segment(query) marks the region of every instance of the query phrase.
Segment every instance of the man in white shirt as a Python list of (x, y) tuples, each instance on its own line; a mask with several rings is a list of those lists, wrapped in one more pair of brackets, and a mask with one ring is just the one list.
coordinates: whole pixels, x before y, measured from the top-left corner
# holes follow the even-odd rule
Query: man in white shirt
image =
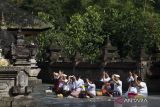
[(85, 91), (84, 85), (84, 81), (79, 77), (81, 76), (77, 76), (76, 79), (74, 76), (75, 80), (73, 83), (74, 90), (72, 91), (71, 95), (74, 97), (79, 97), (79, 95), (81, 91)]
[(142, 78), (141, 77), (137, 77), (136, 81), (135, 79), (136, 86), (137, 84), (138, 95), (143, 95), (141, 96), (147, 97), (148, 95), (148, 91), (147, 86), (145, 82), (142, 82)]
[(80, 91), (84, 89), (82, 88), (84, 85), (84, 80), (79, 77), (77, 77), (76, 84), (76, 90)]
[(116, 95), (113, 96), (121, 96), (122, 94), (122, 82), (119, 78), (121, 77), (117, 74), (113, 74), (115, 75), (112, 75), (112, 79), (114, 86), (114, 90), (113, 90)]

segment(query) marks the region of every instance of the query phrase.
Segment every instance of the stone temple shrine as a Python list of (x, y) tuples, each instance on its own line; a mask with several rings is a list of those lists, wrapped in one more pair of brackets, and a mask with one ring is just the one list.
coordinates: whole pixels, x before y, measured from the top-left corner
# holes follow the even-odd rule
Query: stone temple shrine
[[(36, 65), (37, 63), (35, 58), (37, 53), (36, 48), (37, 50), (37, 45), (34, 44), (36, 43), (25, 41), (28, 36), (32, 37), (36, 37), (39, 33), (46, 30), (50, 28), (49, 24), (43, 22), (37, 18), (11, 4), (4, 0), (0, 0), (0, 99), (6, 98), (6, 97), (10, 98), (14, 98), (14, 96), (21, 95), (27, 95), (32, 92), (32, 89), (35, 84), (37, 84), (41, 83), (41, 80), (36, 78), (39, 72), (40, 72), (40, 68)], [(2, 102), (3, 104), (4, 102), (5, 101), (0, 101), (0, 106)]]

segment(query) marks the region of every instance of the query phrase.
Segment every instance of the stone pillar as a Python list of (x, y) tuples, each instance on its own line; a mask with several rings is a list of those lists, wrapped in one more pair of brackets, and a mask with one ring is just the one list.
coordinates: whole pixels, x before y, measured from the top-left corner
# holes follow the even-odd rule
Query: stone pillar
[(37, 51), (36, 50), (37, 48), (35, 44), (33, 43), (31, 43), (30, 47), (31, 55), (31, 59), (29, 60), (31, 65), (31, 68), (29, 72), (29, 84), (32, 85), (37, 84), (41, 84), (42, 83), (41, 79), (38, 79), (37, 77), (41, 69), (39, 68), (38, 68), (36, 59), (36, 55)]

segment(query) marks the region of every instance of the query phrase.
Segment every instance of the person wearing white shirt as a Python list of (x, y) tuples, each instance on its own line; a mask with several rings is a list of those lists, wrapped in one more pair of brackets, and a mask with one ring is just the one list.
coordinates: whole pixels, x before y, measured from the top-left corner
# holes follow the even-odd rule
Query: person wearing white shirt
[(136, 85), (134, 81), (132, 81), (130, 87), (129, 87), (127, 92), (125, 93), (125, 97), (128, 97), (126, 98), (131, 97), (132, 97), (136, 96), (138, 92), (137, 89)]
[(74, 79), (75, 81), (73, 83), (74, 90), (71, 92), (71, 96), (75, 97), (79, 97), (80, 92), (84, 90), (84, 82), (80, 77), (80, 76), (75, 77), (74, 75)]
[(77, 78), (79, 79), (76, 81), (76, 90), (81, 91), (82, 90), (82, 86), (84, 86), (84, 82), (81, 78)]
[(103, 72), (102, 77), (100, 80), (102, 82), (109, 82), (111, 79), (108, 74), (108, 72), (107, 74), (104, 70)]
[(143, 95), (141, 96), (147, 97), (148, 95), (148, 91), (147, 86), (145, 82), (142, 82), (142, 78), (141, 77), (137, 77), (137, 79), (135, 81), (137, 86), (138, 94), (139, 95)]
[(131, 86), (128, 91), (128, 93), (132, 93), (137, 94), (137, 89), (138, 88), (134, 87)]
[(112, 75), (112, 79), (114, 86), (114, 91), (113, 89), (114, 93), (115, 93), (117, 94), (113, 96), (121, 96), (122, 94), (122, 82), (119, 78), (121, 77), (117, 74), (113, 74), (115, 75)]
[(88, 96), (92, 98), (96, 96), (96, 86), (92, 81), (87, 78), (86, 81), (87, 88), (86, 89), (87, 95), (90, 95)]
[(129, 76), (127, 80), (129, 84), (130, 83), (135, 80), (134, 79), (132, 72), (129, 72)]

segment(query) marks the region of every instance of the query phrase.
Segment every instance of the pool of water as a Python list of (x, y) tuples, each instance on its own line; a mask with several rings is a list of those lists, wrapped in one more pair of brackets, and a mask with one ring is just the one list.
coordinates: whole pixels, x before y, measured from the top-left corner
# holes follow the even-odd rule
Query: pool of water
[(34, 88), (34, 92), (31, 95), (33, 96), (36, 107), (160, 107), (160, 95), (151, 95), (146, 99), (142, 101), (143, 100), (135, 101), (134, 99), (131, 101), (126, 100), (119, 97), (120, 98), (111, 98), (103, 96), (89, 99), (71, 98), (58, 98), (53, 94), (46, 94), (45, 91), (50, 85), (48, 84), (43, 84)]

